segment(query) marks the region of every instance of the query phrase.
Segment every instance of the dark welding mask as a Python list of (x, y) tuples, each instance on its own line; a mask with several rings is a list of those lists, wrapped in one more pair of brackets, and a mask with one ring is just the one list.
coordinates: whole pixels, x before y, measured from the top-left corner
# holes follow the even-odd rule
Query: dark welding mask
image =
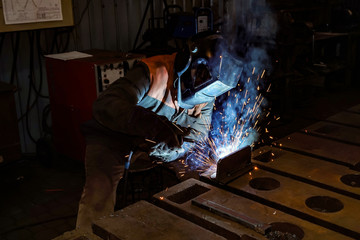
[(175, 82), (177, 90), (177, 98), (179, 106), (186, 109), (190, 109), (199, 104), (213, 101), (215, 97), (219, 96), (224, 93), (236, 87), (242, 71), (242, 64), (233, 58), (226, 50), (225, 42), (220, 34), (203, 32), (193, 37), (188, 43), (187, 46), (183, 51), (178, 53), (175, 60), (175, 70), (177, 74), (177, 81)]

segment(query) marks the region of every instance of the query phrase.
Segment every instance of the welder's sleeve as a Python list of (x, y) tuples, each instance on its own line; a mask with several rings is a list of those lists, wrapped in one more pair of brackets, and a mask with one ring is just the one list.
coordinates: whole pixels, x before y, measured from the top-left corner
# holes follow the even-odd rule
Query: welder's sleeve
[(119, 132), (137, 137), (150, 139), (157, 143), (164, 142), (170, 147), (179, 147), (180, 143), (178, 139), (178, 135), (173, 128), (171, 123), (166, 119), (149, 110), (137, 105), (143, 98), (149, 90), (150, 84), (148, 68), (143, 65), (139, 65), (130, 71), (129, 71), (126, 77), (122, 78), (111, 84), (109, 88), (100, 95), (93, 105), (93, 116), (101, 125), (113, 131)]
[(209, 102), (202, 108), (200, 116), (196, 117), (191, 116), (187, 116), (186, 124), (191, 130), (189, 135), (185, 137), (185, 140), (189, 140), (195, 142), (203, 139), (207, 137), (210, 129), (211, 122), (213, 110), (213, 107), (214, 101), (210, 102)]
[(129, 124), (132, 112), (137, 104), (145, 95), (149, 89), (150, 84), (149, 73), (147, 67), (140, 63), (128, 72), (126, 76), (119, 79), (110, 85), (108, 89), (101, 94), (93, 104), (93, 117), (103, 126), (111, 130), (131, 135), (142, 135), (138, 133), (139, 129), (133, 129), (129, 128)]

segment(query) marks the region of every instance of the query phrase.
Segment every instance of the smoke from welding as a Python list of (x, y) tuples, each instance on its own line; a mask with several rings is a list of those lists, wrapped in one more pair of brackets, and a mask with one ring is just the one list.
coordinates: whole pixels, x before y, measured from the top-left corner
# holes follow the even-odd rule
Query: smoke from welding
[(276, 25), (271, 13), (264, 0), (249, 1), (247, 0), (237, 1), (229, 1), (227, 5), (227, 14), (224, 19), (225, 23), (223, 27), (223, 35), (226, 40), (226, 46), (222, 46), (222, 59), (220, 75), (220, 79), (224, 81), (235, 78), (238, 83), (237, 87), (217, 99), (214, 107), (214, 111), (210, 128), (210, 133), (208, 137), (196, 145), (190, 152), (186, 160), (187, 164), (196, 168), (205, 170), (210, 167), (215, 171), (214, 166), (219, 159), (240, 149), (247, 145), (253, 145), (259, 138), (259, 123), (262, 118), (262, 110), (266, 105), (266, 101), (264, 95), (269, 85), (264, 78), (271, 69), (270, 60), (267, 52), (272, 43), (276, 33)]

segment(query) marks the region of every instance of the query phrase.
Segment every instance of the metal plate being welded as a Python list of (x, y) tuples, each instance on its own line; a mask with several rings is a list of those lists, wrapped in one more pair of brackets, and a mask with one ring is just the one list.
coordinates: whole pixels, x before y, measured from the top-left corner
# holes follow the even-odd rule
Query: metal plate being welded
[(253, 167), (252, 163), (251, 162), (251, 146), (247, 146), (219, 160), (217, 164), (216, 177), (216, 181), (222, 184), (225, 184), (247, 172), (249, 172)]
[(222, 158), (217, 161), (216, 167), (212, 168), (205, 172), (200, 175), (200, 178), (206, 182), (215, 182), (219, 184), (226, 184), (245, 173), (249, 172), (253, 169), (253, 165), (251, 162), (251, 146), (247, 146)]

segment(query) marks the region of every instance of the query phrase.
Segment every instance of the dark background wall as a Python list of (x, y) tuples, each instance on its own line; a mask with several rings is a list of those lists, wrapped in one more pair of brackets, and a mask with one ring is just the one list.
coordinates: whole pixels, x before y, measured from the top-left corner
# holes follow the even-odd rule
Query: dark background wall
[[(35, 141), (44, 135), (43, 122), (43, 110), (49, 103), (46, 77), (45, 60), (44, 55), (77, 50), (100, 49), (116, 51), (131, 51), (147, 5), (147, 0), (136, 1), (114, 0), (77, 0), (73, 2), (74, 27), (70, 27), (13, 32), (0, 33), (0, 81), (13, 84), (17, 87), (16, 97), (16, 110), (19, 121), (19, 128), (22, 153), (35, 153)], [(191, 11), (192, 6), (210, 6), (210, 1), (188, 1), (168, 1), (169, 4), (178, 4), (185, 6), (184, 10)], [(163, 17), (163, 1), (154, 0), (154, 11), (155, 17)], [(147, 30), (150, 10), (145, 15), (144, 27), (140, 31), (138, 44), (142, 41), (141, 36)], [(217, 3), (223, 5), (223, 1), (217, 1)], [(30, 87), (31, 81), (35, 87)]]
[[(36, 150), (36, 141), (47, 133), (47, 126), (52, 124), (47, 106), (49, 103), (44, 55), (76, 50), (99, 49), (128, 52), (132, 50), (147, 4), (146, 0), (77, 0), (73, 3), (74, 26), (70, 27), (13, 32), (0, 33), (0, 81), (13, 84), (17, 89), (15, 95), (21, 150), (24, 154), (33, 154)], [(204, 6), (213, 8), (215, 22), (220, 29), (222, 24), (228, 15), (227, 22), (233, 24), (234, 32), (238, 32), (238, 27), (242, 25), (249, 30), (254, 22), (260, 32), (266, 30), (266, 26), (259, 24), (263, 15), (275, 20), (277, 36), (271, 44), (276, 45), (270, 53), (274, 65), (273, 70), (274, 93), (271, 97), (275, 110), (284, 113), (297, 101), (292, 96), (301, 96), (314, 95), (317, 87), (324, 87), (324, 75), (315, 72), (312, 76), (310, 84), (303, 79), (310, 79), (303, 71), (312, 72), (308, 67), (309, 62), (324, 61), (321, 57), (326, 56), (327, 48), (317, 47), (317, 54), (315, 58), (312, 40), (314, 31), (356, 32), (357, 15), (360, 10), (360, 2), (355, 0), (321, 0), (305, 1), (265, 0), (259, 1), (239, 0), (229, 1), (225, 0), (203, 1), (192, 0), (172, 1), (167, 0), (167, 4), (177, 4), (183, 7), (185, 11), (191, 12), (193, 6)], [(347, 37), (339, 41), (335, 39), (333, 46), (340, 48), (341, 52), (334, 53), (336, 58), (342, 57), (345, 72), (337, 72), (342, 79), (346, 76), (345, 82), (333, 82), (342, 86), (347, 87), (357, 83), (356, 66), (359, 62), (358, 56), (357, 35), (353, 34), (350, 43)], [(154, 15), (161, 18), (163, 14), (163, 1), (154, 0)], [(142, 36), (148, 27), (148, 20), (150, 16), (150, 10), (145, 15), (145, 26), (140, 30), (138, 44), (142, 41)], [(353, 10), (353, 15), (349, 16), (343, 11), (347, 8)]]

